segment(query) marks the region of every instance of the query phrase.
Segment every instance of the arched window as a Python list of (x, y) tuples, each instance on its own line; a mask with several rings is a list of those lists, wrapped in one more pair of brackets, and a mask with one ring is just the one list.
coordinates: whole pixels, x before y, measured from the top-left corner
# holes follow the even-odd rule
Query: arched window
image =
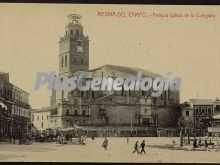
[(77, 29), (76, 34), (79, 35), (79, 30), (78, 31)]
[(122, 85), (121, 96), (125, 95), (124, 94), (124, 87)]
[(76, 63), (77, 61), (77, 57), (74, 57), (74, 61), (72, 62)]
[(70, 34), (71, 32), (71, 36), (73, 34), (73, 30), (71, 30)]
[(78, 111), (77, 110), (74, 111), (76, 116), (77, 114), (78, 116)]
[(66, 34), (67, 36), (67, 32), (66, 30)]
[(62, 101), (64, 98), (64, 91), (62, 89)]
[(67, 67), (67, 54), (65, 57), (65, 67)]
[(66, 115), (69, 115), (69, 109), (66, 110)]
[(85, 110), (83, 110), (82, 113), (83, 116), (87, 115), (86, 114)]
[(81, 64), (85, 63), (84, 62), (84, 59), (82, 57)]
[(61, 65), (63, 68), (64, 62), (63, 56), (62, 55), (61, 60)]

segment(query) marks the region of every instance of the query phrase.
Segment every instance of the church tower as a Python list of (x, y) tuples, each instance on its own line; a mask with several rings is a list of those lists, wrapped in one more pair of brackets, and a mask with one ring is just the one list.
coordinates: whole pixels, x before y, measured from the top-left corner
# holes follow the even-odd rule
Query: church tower
[(82, 16), (77, 14), (70, 14), (66, 17), (68, 18), (68, 22), (65, 28), (65, 32), (64, 36), (60, 38), (59, 45), (59, 77), (61, 78), (65, 76), (72, 76), (74, 72), (81, 71), (88, 71), (89, 69), (89, 41), (88, 36), (85, 36), (83, 32), (83, 27), (81, 23)]
[[(68, 16), (67, 15), (68, 21), (65, 27), (65, 32), (63, 36), (64, 37), (60, 37), (59, 46), (59, 73), (58, 77), (62, 82), (64, 77), (70, 77), (74, 76), (74, 73), (78, 71), (89, 71), (89, 40), (88, 36), (85, 36), (83, 31), (83, 27), (81, 23), (82, 16), (77, 14), (70, 14)], [(68, 99), (70, 92), (64, 90), (62, 91), (57, 91), (56, 94), (56, 102), (58, 103)]]
[[(65, 31), (63, 36), (59, 39), (59, 72), (58, 77), (62, 83), (64, 77), (70, 77), (74, 76), (74, 73), (78, 71), (89, 71), (89, 40), (88, 36), (84, 36), (83, 27), (81, 23), (82, 16), (77, 14), (69, 14), (67, 17), (68, 21), (65, 27)], [(81, 105), (73, 103), (76, 98), (72, 98), (72, 92), (64, 90), (60, 91), (52, 91), (51, 100), (51, 106), (56, 106), (57, 110), (56, 115), (51, 115), (53, 123), (51, 127), (58, 128), (62, 128), (68, 126), (68, 127), (78, 123), (78, 114), (81, 115), (88, 110), (86, 108), (82, 108)]]

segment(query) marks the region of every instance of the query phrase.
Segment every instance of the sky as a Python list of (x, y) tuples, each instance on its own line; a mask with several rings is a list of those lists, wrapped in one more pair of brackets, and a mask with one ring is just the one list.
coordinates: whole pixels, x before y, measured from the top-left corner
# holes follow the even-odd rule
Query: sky
[[(84, 28), (84, 34), (89, 36), (90, 42), (90, 69), (107, 64), (124, 66), (137, 67), (164, 75), (167, 72), (171, 71), (173, 75), (181, 77), (181, 88), (180, 95), (181, 103), (192, 98), (202, 98), (214, 99), (220, 96), (220, 9), (218, 6), (171, 6), (133, 5), (95, 5), (63, 4), (0, 4), (0, 71), (9, 72), (10, 76), (10, 82), (30, 93), (29, 101), (31, 106), (36, 109), (48, 106), (51, 92), (42, 87), (40, 91), (35, 91), (34, 88), (37, 72), (45, 72), (56, 71), (58, 74), (58, 47), (59, 37), (64, 35), (68, 14), (75, 13), (82, 15), (82, 24)], [(159, 14), (190, 13), (209, 14), (214, 14), (215, 18), (193, 17), (164, 18), (153, 16), (153, 13)], [(127, 17), (106, 17), (98, 16), (96, 12), (125, 12)], [(129, 17), (129, 12), (143, 12), (152, 16), (147, 17)]]

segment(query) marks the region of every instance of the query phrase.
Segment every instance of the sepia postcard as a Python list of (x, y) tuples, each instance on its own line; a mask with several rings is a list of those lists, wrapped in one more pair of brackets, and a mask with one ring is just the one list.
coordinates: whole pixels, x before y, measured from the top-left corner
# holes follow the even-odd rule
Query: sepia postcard
[(0, 3), (0, 10), (0, 162), (83, 162), (120, 163), (220, 163), (220, 18), (220, 6), (153, 5), (79, 4), (36, 4)]

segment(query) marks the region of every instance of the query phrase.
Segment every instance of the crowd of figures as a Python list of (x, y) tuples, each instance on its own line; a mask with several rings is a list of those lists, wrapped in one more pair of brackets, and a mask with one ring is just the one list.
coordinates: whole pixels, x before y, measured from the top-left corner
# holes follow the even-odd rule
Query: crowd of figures
[(1, 136), (1, 141), (10, 142), (14, 144), (31, 144), (34, 142), (56, 142), (62, 144), (70, 143), (81, 144), (85, 144), (84, 142), (87, 136), (85, 132), (79, 131), (61, 131), (49, 129), (41, 131), (37, 130), (28, 133), (24, 133), (14, 134), (11, 136)]
[(6, 135), (0, 135), (0, 141), (5, 142), (9, 142), (15, 144), (32, 144), (33, 140), (31, 133), (21, 133), (17, 134), (14, 134), (10, 136)]
[[(193, 148), (196, 149), (194, 148), (199, 148), (204, 147), (205, 149), (209, 147), (210, 145), (212, 149), (213, 147), (214, 149), (215, 143), (213, 143), (211, 139), (209, 141), (205, 138), (203, 141), (200, 137), (199, 140), (195, 138), (194, 137), (193, 144)], [(217, 143), (218, 149), (220, 146), (218, 140)]]
[[(183, 138), (184, 141), (183, 141), (185, 145), (189, 145), (190, 147), (190, 141), (192, 140), (192, 147), (194, 150), (199, 149), (197, 150), (204, 149), (218, 149), (215, 151), (219, 151), (220, 149), (220, 144), (217, 138), (217, 141), (215, 141), (215, 138), (213, 143), (212, 139), (207, 137), (203, 138), (199, 137), (199, 138), (194, 137), (194, 138), (189, 141), (187, 140), (186, 142)], [(177, 144), (175, 140), (173, 138), (172, 143), (172, 147), (175, 147)]]
[(65, 144), (69, 143), (80, 144), (84, 145), (85, 144), (84, 142), (87, 136), (85, 132), (73, 131), (66, 131), (50, 130), (46, 130), (41, 132), (36, 132), (35, 137), (35, 141), (38, 142), (56, 142), (60, 144)]

